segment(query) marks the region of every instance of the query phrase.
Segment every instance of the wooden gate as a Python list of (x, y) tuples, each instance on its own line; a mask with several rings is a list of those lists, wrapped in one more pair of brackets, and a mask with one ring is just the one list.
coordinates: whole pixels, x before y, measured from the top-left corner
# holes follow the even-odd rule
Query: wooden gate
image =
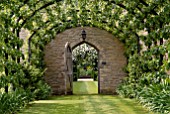
[(68, 41), (65, 45), (64, 59), (65, 67), (65, 94), (73, 94), (73, 69), (72, 54), (72, 50)]

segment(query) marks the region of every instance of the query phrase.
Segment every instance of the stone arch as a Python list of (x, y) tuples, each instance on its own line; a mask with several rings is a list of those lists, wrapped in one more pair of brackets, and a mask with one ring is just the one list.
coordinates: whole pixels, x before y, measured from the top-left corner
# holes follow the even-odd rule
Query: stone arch
[[(111, 34), (104, 30), (92, 27), (84, 27), (85, 30), (87, 34), (86, 42), (87, 42), (98, 49), (99, 53), (99, 60), (98, 65), (99, 63), (100, 82), (99, 93), (104, 94), (115, 94), (116, 92), (116, 88), (126, 74), (123, 70), (125, 66), (127, 61), (125, 56), (124, 55), (124, 49), (125, 51), (123, 44), (116, 38)], [(82, 28), (80, 27), (75, 27), (77, 28), (68, 29), (61, 33), (57, 34), (55, 39), (53, 39), (50, 43), (46, 45), (45, 50), (45, 54), (44, 58), (47, 69), (45, 76), (45, 79), (50, 86), (52, 87), (53, 93), (54, 94), (65, 94), (65, 88), (64, 73), (64, 47), (66, 43), (66, 42), (70, 42), (70, 46), (73, 48), (83, 42), (81, 38), (81, 34)]]
[(79, 42), (79, 43), (74, 45), (74, 47), (72, 44), (72, 50), (75, 50), (73, 49), (80, 45), (84, 43), (85, 43), (93, 47), (98, 51), (99, 51), (99, 48), (95, 46), (96, 45), (89, 43), (91, 42), (85, 41), (83, 41)]

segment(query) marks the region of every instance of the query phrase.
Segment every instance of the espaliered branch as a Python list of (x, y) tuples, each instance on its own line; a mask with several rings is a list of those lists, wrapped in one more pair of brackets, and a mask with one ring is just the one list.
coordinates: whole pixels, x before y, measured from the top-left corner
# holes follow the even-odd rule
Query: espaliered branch
[[(44, 46), (54, 38), (56, 34), (70, 28), (81, 26), (89, 26), (104, 29), (111, 33), (121, 41), (124, 43), (126, 50), (125, 54), (128, 60), (127, 68), (128, 76), (123, 83), (118, 89), (118, 93), (126, 97), (134, 98), (138, 98), (140, 102), (152, 110), (164, 113), (170, 113), (170, 77), (168, 73), (170, 66), (169, 59), (170, 61), (170, 43), (169, 39), (170, 27), (170, 0), (148, 0), (150, 1), (142, 0), (22, 0), (22, 2), (18, 0), (2, 0), (0, 3), (0, 83), (1, 93), (0, 100), (4, 94), (4, 96), (11, 98), (9, 92), (11, 92), (17, 96), (17, 94), (21, 93), (26, 96), (25, 103), (21, 103), (22, 107), (33, 98), (39, 99), (40, 92), (44, 98), (48, 95), (49, 88), (46, 84), (45, 86), (42, 78), (45, 67), (43, 62)], [(29, 31), (29, 36), (23, 40), (20, 38), (20, 30), (25, 30)], [(23, 44), (28, 49), (26, 53), (22, 51)], [(8, 109), (12, 112), (15, 112), (15, 109), (21, 107), (16, 105), (16, 108)]]

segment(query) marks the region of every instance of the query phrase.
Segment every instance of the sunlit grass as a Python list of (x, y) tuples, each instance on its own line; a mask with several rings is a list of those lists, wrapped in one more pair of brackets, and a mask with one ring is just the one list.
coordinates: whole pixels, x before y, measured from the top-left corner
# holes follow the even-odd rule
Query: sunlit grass
[[(78, 88), (82, 88), (85, 85), (88, 87), (90, 87), (90, 85), (88, 85), (88, 86), (85, 84), (89, 84), (90, 83), (84, 82), (76, 82), (78, 83), (74, 83), (74, 92), (78, 94), (80, 94), (79, 95), (61, 96), (54, 96), (52, 97), (48, 100), (42, 100), (36, 101), (28, 107), (20, 112), (19, 114), (155, 114), (150, 112), (149, 112), (146, 110), (134, 100), (122, 98), (118, 96), (106, 95), (97, 95), (91, 94), (87, 95), (80, 95), (81, 94), (87, 92), (89, 92), (88, 90), (92, 90), (92, 88), (86, 88), (86, 90), (84, 87), (84, 90), (78, 91)], [(94, 85), (90, 82), (93, 86), (92, 87), (94, 87)], [(95, 91), (97, 90), (93, 88)], [(97, 82), (92, 82), (95, 83)]]
[(96, 81), (77, 81), (79, 82), (74, 82), (73, 85), (73, 94), (98, 94), (98, 82)]

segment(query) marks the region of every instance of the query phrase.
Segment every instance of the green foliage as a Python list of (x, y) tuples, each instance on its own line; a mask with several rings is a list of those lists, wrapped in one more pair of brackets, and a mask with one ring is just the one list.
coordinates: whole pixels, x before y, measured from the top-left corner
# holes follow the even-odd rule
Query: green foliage
[[(129, 70), (129, 75), (122, 83), (118, 88), (117, 91), (121, 96), (132, 98), (137, 98), (141, 104), (142, 103), (145, 106), (151, 110), (158, 112), (165, 113), (169, 113), (170, 111), (170, 102), (169, 97), (170, 93), (170, 76), (166, 74), (163, 70), (164, 69), (162, 65), (162, 67), (157, 67), (153, 61), (155, 61), (154, 59), (150, 59), (147, 63), (146, 60), (148, 59), (142, 60), (144, 57), (143, 58), (138, 56), (138, 57), (135, 56), (129, 59), (130, 61), (131, 59), (133, 60), (129, 62), (127, 69), (128, 72)], [(145, 61), (146, 62), (141, 62), (141, 61)], [(159, 65), (159, 60), (158, 63)], [(149, 65), (150, 67), (147, 66)]]
[(43, 81), (39, 81), (36, 86), (36, 88), (33, 92), (33, 93), (36, 97), (34, 98), (38, 100), (41, 99), (47, 99), (51, 94), (51, 87), (44, 82)]
[(90, 45), (85, 43), (82, 44), (76, 47), (73, 51), (73, 70), (74, 76), (74, 80), (75, 82), (77, 78), (82, 77), (87, 77), (85, 76), (89, 77), (94, 78), (92, 79), (97, 80), (98, 72), (98, 53), (96, 49)]
[(154, 85), (150, 85), (150, 86), (146, 88), (146, 87), (142, 89), (139, 96), (140, 96), (139, 99), (140, 103), (141, 103), (146, 107), (147, 107), (151, 110), (163, 113), (165, 114), (170, 112), (170, 89), (163, 88), (165, 87), (163, 86), (158, 85), (160, 84), (156, 84)]
[[(154, 110), (165, 113), (168, 113), (168, 104), (163, 101), (167, 100), (169, 93), (169, 85), (164, 86), (164, 84), (169, 84), (169, 77), (165, 75), (170, 67), (170, 43), (169, 39), (170, 21), (169, 17), (170, 13), (170, 1), (168, 0), (116, 0), (112, 1), (104, 0), (63, 0), (26, 0), (22, 1), (16, 0), (2, 0), (0, 3), (0, 88), (4, 88), (6, 92), (9, 85), (13, 85), (13, 89), (24, 88), (34, 92), (38, 95), (41, 92), (47, 95), (50, 88), (41, 82), (43, 74), (40, 73), (44, 71), (45, 64), (43, 62), (43, 52), (45, 45), (53, 39), (57, 33), (64, 31), (65, 29), (80, 26), (86, 26), (97, 27), (101, 29), (104, 29), (110, 32), (116, 37), (120, 39), (124, 44), (126, 50), (125, 54), (128, 60), (128, 64), (126, 69), (128, 74), (127, 78), (119, 88), (118, 92), (123, 95), (131, 98), (136, 97), (145, 105)], [(24, 42), (19, 37), (19, 33), (23, 28), (30, 31), (32, 57), (30, 63), (34, 66), (24, 68), (22, 62), (19, 60), (22, 56), (21, 48)], [(160, 91), (158, 87), (162, 88), (162, 91)], [(162, 102), (162, 105), (158, 104)]]
[(23, 70), (25, 74), (25, 77), (21, 80), (20, 85), (21, 86), (23, 86), (23, 88), (28, 90), (32, 93), (36, 100), (37, 99), (46, 99), (51, 93), (51, 88), (45, 83), (43, 79), (44, 73), (45, 72), (41, 70), (32, 65), (28, 64), (24, 66), (24, 70)]
[(20, 89), (21, 90), (17, 90), (13, 92), (9, 93), (0, 93), (0, 113), (3, 114), (10, 114), (17, 113), (15, 112), (19, 110), (24, 107), (25, 107), (26, 103), (27, 105), (29, 101), (29, 96), (25, 91)]

